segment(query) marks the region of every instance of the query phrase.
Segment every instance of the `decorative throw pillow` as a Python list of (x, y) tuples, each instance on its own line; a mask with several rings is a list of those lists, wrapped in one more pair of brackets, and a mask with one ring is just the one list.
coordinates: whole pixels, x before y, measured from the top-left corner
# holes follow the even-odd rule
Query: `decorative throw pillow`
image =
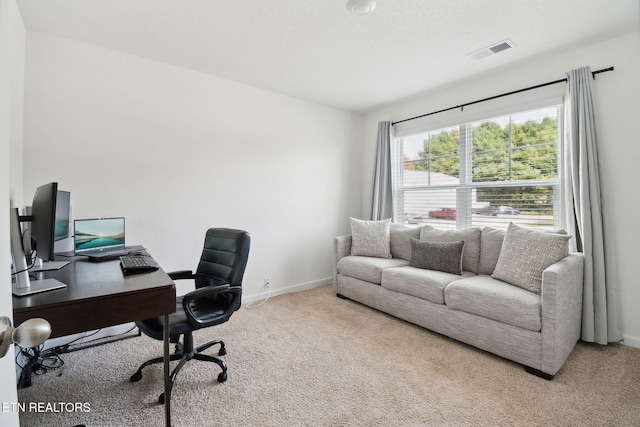
[(378, 221), (369, 221), (350, 218), (352, 239), (351, 251), (351, 255), (369, 256), (383, 258), (391, 258), (390, 245), (390, 227), (391, 219), (387, 219)]
[(433, 270), (462, 275), (462, 256), (465, 245), (465, 241), (443, 242), (438, 242), (420, 241), (416, 239), (411, 239), (412, 253), (410, 265), (417, 268)]
[[(390, 228), (390, 248), (392, 257), (407, 260), (405, 261), (410, 261), (412, 250), (411, 243), (411, 239), (419, 239), (422, 227), (410, 227), (403, 225), (391, 223)], [(434, 228), (428, 225), (427, 225), (423, 225), (428, 229)]]
[(420, 236), (420, 241), (443, 242), (465, 241), (465, 246), (463, 256), (463, 270), (469, 271), (477, 274), (480, 255), (480, 246), (482, 229), (475, 227), (457, 230), (423, 229)]
[(568, 234), (552, 233), (524, 229), (510, 222), (506, 232), (501, 251), (492, 277), (539, 294), (541, 294), (542, 274), (545, 269), (568, 255), (568, 240), (572, 237)]

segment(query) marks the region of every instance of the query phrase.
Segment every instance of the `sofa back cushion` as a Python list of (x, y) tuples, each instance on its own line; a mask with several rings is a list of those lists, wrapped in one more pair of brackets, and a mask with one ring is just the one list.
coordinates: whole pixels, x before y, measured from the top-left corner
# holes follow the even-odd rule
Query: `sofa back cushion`
[(391, 223), (390, 228), (390, 248), (392, 257), (407, 260), (405, 261), (410, 261), (412, 253), (411, 239), (420, 239), (421, 229), (425, 228), (428, 230), (433, 229), (433, 227), (426, 225), (422, 227), (409, 227), (404, 225)]
[(478, 274), (478, 270), (482, 229), (476, 227), (466, 228), (467, 229), (453, 230), (427, 229), (423, 228), (421, 231), (420, 240), (434, 242), (450, 242), (463, 241), (465, 242), (462, 260), (462, 269), (468, 271)]
[(496, 229), (491, 227), (486, 227), (482, 229), (481, 238), (481, 245), (479, 261), (478, 273), (481, 274), (489, 275), (493, 274), (496, 265), (499, 257), (506, 232), (505, 230)]

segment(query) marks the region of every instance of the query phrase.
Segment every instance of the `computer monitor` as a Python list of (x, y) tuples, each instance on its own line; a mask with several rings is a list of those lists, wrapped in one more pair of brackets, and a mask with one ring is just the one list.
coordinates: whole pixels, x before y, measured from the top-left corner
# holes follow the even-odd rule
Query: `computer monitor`
[[(44, 261), (54, 261), (54, 253), (56, 209), (58, 197), (57, 183), (53, 182), (37, 188), (32, 204), (31, 215), (22, 217), (18, 215), (17, 209), (12, 209), (10, 214), (11, 226), (10, 230), (12, 259), (14, 268), (15, 282), (13, 289), (13, 294), (21, 296), (43, 291), (65, 287), (66, 285), (54, 279), (30, 280), (29, 273), (31, 267), (27, 266), (22, 241), (22, 230), (19, 222), (31, 222), (31, 236), (38, 258)], [(69, 262), (63, 262), (64, 266)]]
[[(53, 187), (57, 187), (57, 183), (53, 183), (39, 187), (35, 194), (30, 217), (25, 217), (32, 220), (31, 230), (31, 240), (36, 242), (31, 246), (35, 251), (36, 258), (30, 271), (35, 272), (55, 270), (61, 269), (69, 263), (68, 261), (54, 261), (55, 244), (53, 250), (48, 249), (51, 243), (62, 240), (70, 236), (70, 192), (60, 190), (56, 190), (55, 204), (51, 203), (53, 191)], [(50, 209), (55, 209), (53, 235), (49, 227)], [(46, 224), (41, 224), (37, 217), (46, 218)], [(38, 240), (45, 241), (44, 245), (38, 243)], [(43, 254), (42, 247), (48, 248)], [(34, 231), (39, 234), (34, 238)], [(38, 228), (34, 229), (34, 223)]]

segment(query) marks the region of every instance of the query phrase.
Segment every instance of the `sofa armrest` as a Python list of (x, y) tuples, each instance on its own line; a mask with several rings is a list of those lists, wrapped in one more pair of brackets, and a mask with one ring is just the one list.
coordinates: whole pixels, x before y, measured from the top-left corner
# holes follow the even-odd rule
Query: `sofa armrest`
[(553, 375), (560, 369), (571, 352), (581, 335), (582, 311), (583, 276), (584, 256), (580, 253), (572, 253), (546, 269), (542, 276), (542, 310), (541, 314), (542, 328), (542, 342), (541, 371)]
[(343, 257), (349, 255), (351, 250), (352, 236), (350, 235), (345, 235), (343, 236), (339, 236), (335, 238), (334, 247), (335, 262), (339, 261)]
[(337, 264), (340, 259), (344, 257), (349, 255), (351, 250), (352, 236), (350, 235), (345, 235), (341, 236), (337, 236), (334, 241), (334, 289), (337, 293)]

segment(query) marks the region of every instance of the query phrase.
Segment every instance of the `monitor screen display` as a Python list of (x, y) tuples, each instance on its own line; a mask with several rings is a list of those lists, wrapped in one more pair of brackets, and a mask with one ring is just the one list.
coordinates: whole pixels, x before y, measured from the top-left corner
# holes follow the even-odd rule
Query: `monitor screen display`
[(55, 224), (57, 193), (57, 183), (54, 182), (38, 187), (34, 196), (32, 204), (31, 223), (31, 238), (35, 243), (35, 249), (38, 257), (44, 261), (54, 261)]
[(117, 218), (79, 219), (74, 221), (74, 248), (76, 253), (82, 253), (88, 251), (93, 251), (120, 246), (124, 248), (125, 242), (125, 220), (123, 216)]
[(64, 239), (70, 236), (70, 192), (58, 190), (57, 195), (55, 219), (55, 229), (54, 236), (56, 241)]

